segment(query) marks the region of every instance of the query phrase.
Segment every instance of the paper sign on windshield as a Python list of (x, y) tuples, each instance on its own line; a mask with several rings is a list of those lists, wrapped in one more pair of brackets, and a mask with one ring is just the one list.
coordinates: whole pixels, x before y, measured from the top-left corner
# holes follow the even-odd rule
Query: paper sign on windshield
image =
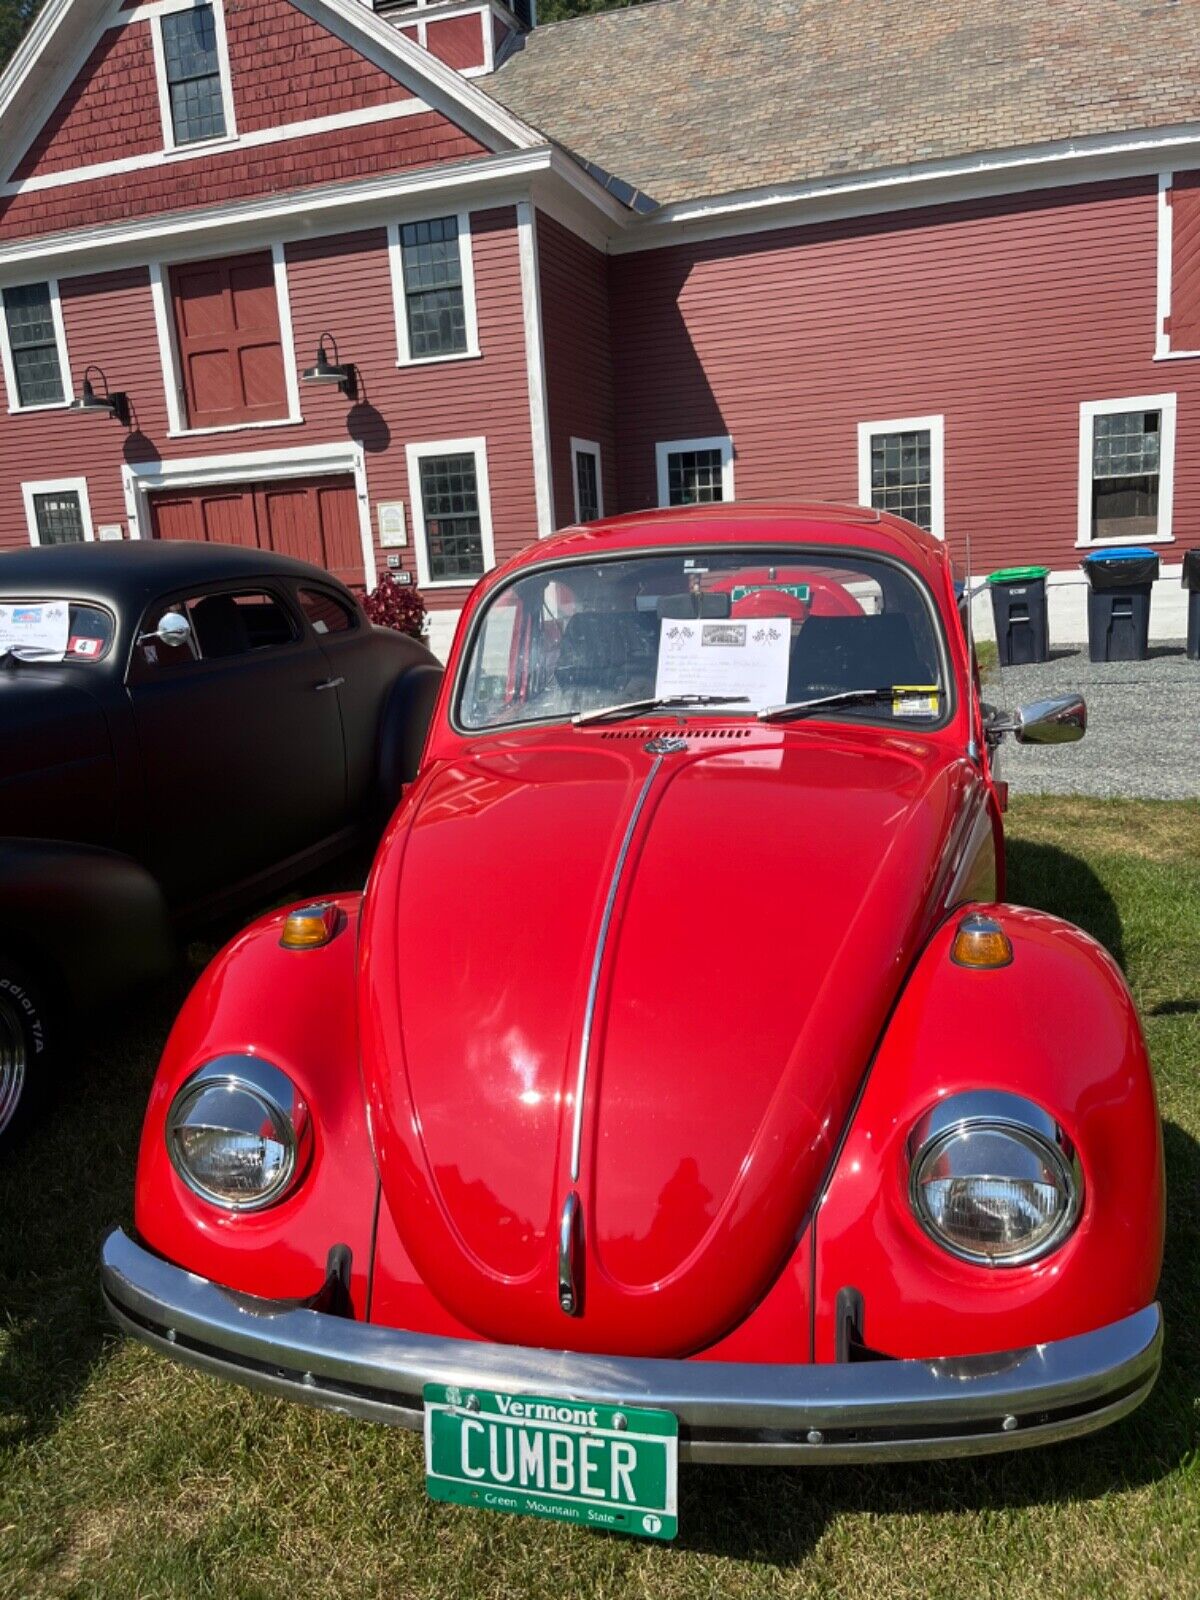
[(20, 656), (45, 660), (61, 660), (67, 648), (69, 625), (69, 603), (64, 600), (39, 602), (19, 602), (0, 605), (0, 654), (11, 651)]
[(664, 620), (661, 625), (655, 694), (660, 697), (680, 695), (717, 695), (746, 696), (748, 711), (782, 703), (786, 698), (792, 628), (788, 618), (757, 618), (743, 621)]

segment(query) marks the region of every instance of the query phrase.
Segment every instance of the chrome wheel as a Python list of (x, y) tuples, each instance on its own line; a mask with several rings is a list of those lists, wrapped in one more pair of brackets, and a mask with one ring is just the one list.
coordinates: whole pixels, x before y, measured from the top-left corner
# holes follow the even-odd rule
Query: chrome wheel
[(25, 1030), (8, 1000), (0, 996), (0, 1133), (14, 1116), (24, 1088), (27, 1060), (27, 1046)]

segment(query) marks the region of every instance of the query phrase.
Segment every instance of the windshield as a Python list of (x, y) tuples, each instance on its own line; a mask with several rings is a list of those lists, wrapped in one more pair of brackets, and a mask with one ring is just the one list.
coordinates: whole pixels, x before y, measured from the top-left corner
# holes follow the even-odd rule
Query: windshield
[(843, 551), (787, 552), (724, 547), (716, 552), (688, 549), (535, 569), (496, 594), (476, 627), (460, 678), (457, 719), (466, 730), (491, 729), (537, 721), (588, 717), (590, 713), (693, 709), (726, 717), (753, 717), (765, 709), (849, 691), (883, 691), (832, 707), (829, 714), (870, 720), (938, 722), (948, 709), (940, 635), (931, 604), (914, 577), (892, 562)]
[(51, 663), (66, 660), (74, 662), (97, 662), (107, 655), (113, 641), (114, 621), (110, 613), (96, 605), (60, 599), (0, 599), (0, 658), (10, 654), (14, 659)]

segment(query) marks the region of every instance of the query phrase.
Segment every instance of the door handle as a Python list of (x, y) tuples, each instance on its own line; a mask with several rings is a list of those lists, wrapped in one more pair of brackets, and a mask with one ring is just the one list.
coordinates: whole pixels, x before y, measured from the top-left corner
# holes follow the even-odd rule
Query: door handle
[(316, 691), (332, 689), (342, 685), (345, 681), (344, 677), (340, 677), (331, 678), (319, 683), (315, 687)]

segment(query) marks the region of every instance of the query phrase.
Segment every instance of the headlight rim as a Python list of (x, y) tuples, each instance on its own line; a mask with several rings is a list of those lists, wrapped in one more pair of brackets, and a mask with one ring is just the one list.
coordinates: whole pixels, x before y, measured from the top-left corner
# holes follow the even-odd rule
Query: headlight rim
[[(173, 1097), (163, 1127), (170, 1165), (185, 1187), (208, 1205), (230, 1214), (258, 1213), (278, 1205), (292, 1193), (307, 1171), (313, 1148), (312, 1122), (306, 1101), (289, 1075), (266, 1058), (233, 1052), (209, 1059), (188, 1075)], [(180, 1137), (187, 1109), (205, 1092), (226, 1087), (247, 1093), (261, 1105), (287, 1152), (282, 1175), (265, 1193), (238, 1199), (220, 1195), (195, 1178), (182, 1155)]]
[[(1057, 1251), (1073, 1233), (1083, 1212), (1085, 1197), (1084, 1173), (1077, 1149), (1057, 1119), (1036, 1103), (1009, 1091), (966, 1091), (938, 1101), (916, 1121), (907, 1141), (908, 1173), (907, 1191), (911, 1213), (924, 1235), (946, 1253), (963, 1262), (990, 1270), (1031, 1266)], [(987, 1131), (1014, 1135), (1055, 1170), (1066, 1192), (1067, 1202), (1053, 1230), (1029, 1248), (1004, 1256), (989, 1255), (960, 1246), (941, 1231), (927, 1209), (920, 1179), (928, 1162), (964, 1133)]]

